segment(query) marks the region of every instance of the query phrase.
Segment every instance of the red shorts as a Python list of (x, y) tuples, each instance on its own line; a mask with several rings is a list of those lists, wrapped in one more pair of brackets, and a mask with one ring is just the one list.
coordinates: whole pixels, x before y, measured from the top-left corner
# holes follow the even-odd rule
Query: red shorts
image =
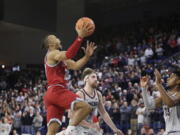
[(73, 101), (77, 100), (78, 96), (74, 93), (64, 87), (60, 86), (51, 86), (47, 91), (45, 94), (44, 98), (44, 102), (47, 112), (47, 120), (48, 126), (50, 122), (55, 121), (61, 124), (62, 117), (64, 114), (65, 110), (70, 108)]

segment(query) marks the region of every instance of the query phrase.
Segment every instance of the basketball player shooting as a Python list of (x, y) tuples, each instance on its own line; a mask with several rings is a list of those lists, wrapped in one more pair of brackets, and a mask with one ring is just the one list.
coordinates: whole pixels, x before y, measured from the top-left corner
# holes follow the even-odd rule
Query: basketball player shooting
[(159, 107), (163, 107), (164, 113), (164, 117), (166, 126), (166, 130), (165, 135), (180, 135), (180, 71), (177, 70), (171, 74), (167, 81), (167, 84), (170, 89), (171, 90), (167, 92), (164, 88), (161, 82), (161, 75), (158, 70), (155, 70), (155, 75), (156, 79), (155, 82), (157, 90), (159, 91), (161, 96), (155, 99), (152, 99), (148, 93), (147, 91), (148, 87), (148, 85), (149, 77), (142, 77), (140, 83), (142, 91), (142, 95), (143, 97), (144, 103), (147, 109), (154, 109)]
[(67, 82), (64, 77), (65, 77), (65, 70), (67, 69), (78, 70), (86, 64), (92, 55), (94, 51), (96, 48), (95, 44), (92, 42), (87, 42), (87, 46), (84, 50), (85, 54), (82, 58), (77, 61), (72, 60), (75, 56), (80, 47), (81, 44), (83, 40), (83, 38), (87, 37), (92, 30), (92, 26), (85, 22), (84, 23), (81, 29), (76, 29), (78, 36), (76, 40), (73, 43), (68, 49), (67, 51), (61, 51), (58, 49), (62, 49), (61, 40), (54, 35), (50, 35), (46, 37), (44, 41), (44, 45), (47, 49), (48, 51), (45, 57), (45, 70), (48, 83), (48, 87), (44, 97), (44, 103), (47, 110), (47, 120), (48, 130), (47, 135), (55, 135), (59, 128), (61, 124), (62, 117), (66, 109), (72, 108), (70, 109), (74, 110), (74, 116), (71, 121), (66, 131), (66, 135), (69, 135), (76, 134), (74, 130), (75, 126), (79, 124), (92, 110), (92, 107), (87, 103), (79, 99), (79, 96), (67, 89), (67, 85), (66, 87)]
[[(98, 110), (101, 116), (106, 123), (113, 131), (116, 135), (123, 135), (122, 131), (117, 128), (111, 119), (109, 115), (106, 111), (103, 104), (102, 94), (98, 91), (97, 90), (98, 84), (98, 80), (96, 72), (93, 69), (87, 68), (83, 71), (82, 78), (84, 81), (85, 85), (83, 89), (80, 89), (77, 93), (77, 95), (83, 99), (92, 106), (93, 110), (86, 118), (86, 119), (81, 122), (76, 128), (78, 134), (73, 134), (76, 135), (102, 135), (102, 134), (99, 130), (100, 128), (98, 123), (93, 123), (92, 118), (95, 114), (96, 109)], [(70, 111), (69, 110), (70, 122), (74, 117), (74, 112)], [(65, 130), (55, 135), (64, 135)]]

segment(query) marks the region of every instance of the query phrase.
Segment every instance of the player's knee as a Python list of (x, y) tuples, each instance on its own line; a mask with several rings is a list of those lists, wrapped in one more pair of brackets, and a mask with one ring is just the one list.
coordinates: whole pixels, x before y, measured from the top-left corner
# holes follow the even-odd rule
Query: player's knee
[(74, 110), (81, 109), (85, 110), (83, 111), (91, 112), (92, 110), (91, 104), (90, 106), (88, 103), (84, 102), (77, 102), (74, 107)]
[(60, 123), (54, 122), (50, 123), (50, 125), (48, 127), (48, 131), (46, 135), (56, 135), (56, 133), (58, 130), (60, 125), (58, 124)]

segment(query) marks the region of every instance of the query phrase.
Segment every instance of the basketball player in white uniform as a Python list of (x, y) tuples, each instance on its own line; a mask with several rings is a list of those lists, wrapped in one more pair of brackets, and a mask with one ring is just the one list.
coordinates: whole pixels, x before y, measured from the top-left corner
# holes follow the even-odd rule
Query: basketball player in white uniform
[[(106, 111), (103, 104), (102, 97), (101, 93), (98, 91), (96, 89), (98, 85), (98, 81), (97, 76), (94, 70), (90, 69), (91, 68), (86, 68), (83, 72), (82, 77), (84, 80), (85, 84), (84, 88), (78, 91), (77, 94), (78, 95), (92, 106), (93, 110), (91, 114), (90, 112), (90, 115), (86, 117), (86, 119), (81, 122), (76, 128), (78, 135), (101, 135), (103, 134), (99, 131), (97, 130), (101, 128), (99, 128), (99, 124), (95, 123), (92, 122), (92, 116), (96, 115), (94, 113), (98, 110), (101, 116), (106, 123), (113, 131), (116, 135), (123, 135), (122, 131), (116, 128), (115, 124), (114, 124), (109, 115)], [(64, 133), (66, 132), (62, 131), (56, 135), (65, 135)], [(70, 118), (73, 117), (73, 112), (70, 113)]]
[(150, 96), (147, 91), (148, 87), (148, 85), (149, 77), (142, 77), (141, 80), (140, 84), (141, 86), (143, 99), (146, 107), (148, 109), (154, 109), (158, 107), (163, 107), (164, 112), (164, 116), (166, 127), (165, 135), (180, 135), (180, 71), (178, 71), (178, 70), (171, 74), (171, 75), (168, 79), (167, 83), (169, 88), (170, 88), (170, 91), (166, 91), (162, 85), (161, 82), (161, 76), (158, 70), (155, 70), (155, 74), (156, 80), (155, 82), (157, 90), (160, 92), (160, 97), (159, 97), (155, 99), (150, 98)]

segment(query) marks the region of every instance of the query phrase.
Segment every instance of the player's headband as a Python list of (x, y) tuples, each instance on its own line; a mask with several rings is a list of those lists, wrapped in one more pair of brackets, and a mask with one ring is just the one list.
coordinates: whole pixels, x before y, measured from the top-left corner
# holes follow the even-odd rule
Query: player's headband
[(84, 82), (86, 82), (89, 76), (90, 75), (86, 75), (84, 78)]
[(96, 72), (91, 72), (93, 73), (88, 74), (84, 77), (83, 81), (86, 82), (90, 75), (94, 73), (96, 74)]

